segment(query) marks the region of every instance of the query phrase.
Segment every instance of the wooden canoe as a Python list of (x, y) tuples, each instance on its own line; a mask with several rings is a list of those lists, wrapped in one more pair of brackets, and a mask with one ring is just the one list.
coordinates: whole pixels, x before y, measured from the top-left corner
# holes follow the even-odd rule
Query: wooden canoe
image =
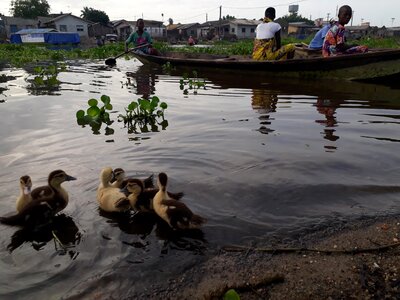
[(367, 53), (343, 55), (325, 58), (320, 55), (307, 55), (303, 49), (296, 53), (296, 58), (290, 60), (278, 61), (256, 61), (247, 56), (223, 56), (206, 54), (171, 52), (167, 52), (159, 56), (155, 56), (138, 53), (133, 53), (137, 59), (143, 63), (155, 63), (161, 65), (168, 63), (175, 67), (181, 66), (193, 69), (204, 68), (213, 68), (239, 71), (242, 72), (256, 72), (273, 76), (303, 78), (314, 79), (324, 78), (356, 80), (364, 80), (380, 78), (387, 76), (400, 75), (400, 49), (377, 49)]

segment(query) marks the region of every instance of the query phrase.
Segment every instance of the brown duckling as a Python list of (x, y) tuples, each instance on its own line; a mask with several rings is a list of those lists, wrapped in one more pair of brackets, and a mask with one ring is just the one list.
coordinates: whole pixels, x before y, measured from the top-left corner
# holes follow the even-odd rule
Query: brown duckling
[(12, 225), (31, 225), (33, 226), (39, 223), (43, 223), (47, 222), (56, 214), (62, 210), (67, 206), (69, 199), (67, 191), (60, 185), (66, 181), (76, 180), (77, 179), (67, 174), (62, 170), (55, 170), (48, 175), (48, 185), (35, 188), (31, 193), (32, 201), (22, 208), (21, 211), (14, 215), (0, 218), (1, 223)]
[(174, 229), (186, 229), (197, 228), (201, 226), (206, 220), (200, 216), (193, 213), (183, 202), (171, 199), (172, 198), (168, 195), (167, 188), (168, 176), (164, 173), (159, 173), (157, 182), (159, 190), (154, 197), (153, 202), (154, 211), (165, 221)]
[(20, 186), (20, 194), (17, 199), (16, 204), (16, 208), (17, 212), (20, 212), (26, 205), (32, 201), (31, 193), (32, 183), (30, 176), (26, 175), (25, 175), (21, 177), (19, 182)]
[(111, 186), (110, 182), (113, 177), (113, 171), (111, 167), (106, 167), (101, 171), (100, 176), (100, 183), (97, 192), (97, 200), (101, 209), (108, 212), (122, 212), (130, 209), (130, 204), (129, 200), (124, 193), (121, 192), (119, 188)]
[[(153, 211), (153, 199), (159, 190), (155, 188), (149, 188), (145, 189), (142, 180), (131, 178), (133, 179), (128, 179), (125, 188), (120, 191), (124, 192), (127, 195), (130, 202), (132, 208), (136, 210), (143, 211)], [(177, 193), (167, 192), (169, 197), (174, 200), (180, 200), (185, 194), (181, 192)]]
[[(129, 178), (126, 178), (126, 176), (125, 171), (121, 168), (115, 168), (113, 172), (114, 176), (111, 180), (111, 186), (114, 187), (123, 189), (126, 185)], [(142, 180), (141, 180), (144, 186), (144, 188), (154, 188), (153, 179), (153, 174), (148, 177)]]

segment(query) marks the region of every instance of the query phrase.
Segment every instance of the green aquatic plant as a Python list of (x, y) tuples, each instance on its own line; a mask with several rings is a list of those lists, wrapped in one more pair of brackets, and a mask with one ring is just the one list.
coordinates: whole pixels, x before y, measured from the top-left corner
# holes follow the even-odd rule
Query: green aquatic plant
[(172, 73), (170, 72), (176, 70), (176, 68), (169, 62), (168, 62), (166, 63), (163, 65), (162, 64), (162, 69), (164, 73), (168, 74)]
[(124, 126), (128, 128), (128, 133), (139, 133), (138, 127), (141, 132), (148, 132), (150, 131), (148, 127), (149, 125), (153, 132), (159, 131), (158, 126), (160, 125), (163, 131), (168, 125), (168, 121), (164, 117), (164, 112), (168, 106), (166, 102), (160, 102), (160, 100), (157, 96), (153, 96), (150, 100), (140, 98), (136, 101), (132, 101), (125, 109), (125, 114), (120, 114), (118, 117), (118, 121), (124, 123)]
[(35, 76), (31, 82), (31, 89), (51, 89), (59, 86), (60, 82), (57, 78), (59, 73), (59, 72), (67, 70), (65, 64), (51, 64), (53, 65), (43, 66), (39, 66), (35, 67), (33, 71), (35, 75)]
[(78, 110), (76, 113), (77, 123), (83, 127), (87, 125), (91, 127), (94, 134), (100, 134), (100, 130), (103, 123), (107, 125), (105, 129), (105, 135), (110, 135), (114, 133), (113, 129), (109, 127), (114, 121), (111, 120), (109, 114), (106, 110), (112, 110), (113, 108), (110, 97), (106, 95), (102, 95), (100, 99), (104, 106), (99, 107), (99, 101), (96, 99), (92, 99), (88, 100), (89, 107), (86, 111), (82, 110)]
[(206, 88), (206, 84), (204, 78), (201, 82), (198, 77), (197, 71), (192, 71), (193, 76), (192, 78), (187, 75), (189, 74), (184, 74), (182, 79), (180, 79), (179, 84), (180, 84), (180, 88), (183, 92), (184, 95), (188, 95), (190, 90), (193, 90), (193, 94), (197, 94), (198, 89), (201, 88), (205, 89)]
[(229, 289), (224, 295), (223, 300), (240, 300), (240, 297), (238, 293), (233, 289)]

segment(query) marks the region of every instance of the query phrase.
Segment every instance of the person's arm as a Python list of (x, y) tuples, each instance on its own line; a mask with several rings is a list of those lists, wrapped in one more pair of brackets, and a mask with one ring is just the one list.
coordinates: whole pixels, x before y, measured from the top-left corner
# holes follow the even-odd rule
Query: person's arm
[(152, 39), (150, 34), (146, 31), (147, 35), (146, 33), (146, 40), (149, 45), (148, 47), (151, 48), (152, 46)]
[(275, 49), (274, 49), (275, 51), (281, 48), (281, 30), (278, 30), (275, 34)]

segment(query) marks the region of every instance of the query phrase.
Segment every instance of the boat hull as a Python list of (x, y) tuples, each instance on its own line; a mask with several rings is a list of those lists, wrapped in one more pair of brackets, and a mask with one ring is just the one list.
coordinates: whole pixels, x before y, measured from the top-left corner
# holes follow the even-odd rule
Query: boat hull
[(324, 78), (356, 80), (365, 80), (379, 78), (400, 73), (400, 49), (394, 50), (383, 50), (360, 54), (356, 54), (344, 55), (326, 58), (320, 57), (295, 59), (282, 61), (256, 61), (249, 58), (238, 56), (226, 56), (187, 54), (167, 53), (160, 56), (154, 56), (135, 53), (135, 56), (143, 63), (155, 63), (161, 65), (165, 64), (169, 62), (172, 66), (181, 66), (193, 68), (212, 68), (254, 72), (275, 76), (315, 79)]

